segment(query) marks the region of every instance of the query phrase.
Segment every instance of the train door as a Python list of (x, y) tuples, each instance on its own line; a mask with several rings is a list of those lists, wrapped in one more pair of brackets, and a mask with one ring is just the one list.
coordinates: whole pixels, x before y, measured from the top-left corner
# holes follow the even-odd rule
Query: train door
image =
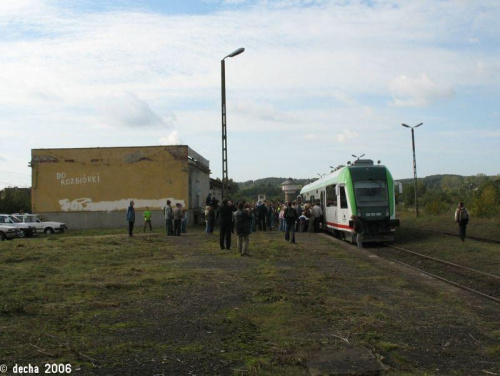
[(323, 212), (324, 214), (324, 224), (325, 228), (334, 233), (338, 237), (339, 233), (335, 228), (337, 221), (337, 196), (335, 192), (335, 185), (330, 185), (326, 187), (326, 207)]
[(323, 214), (321, 220), (320, 224), (323, 229), (327, 228), (326, 227), (325, 215), (326, 211), (326, 203), (325, 196), (325, 192), (323, 189), (320, 194), (320, 207)]
[(337, 197), (337, 211), (338, 227), (344, 231), (351, 232), (349, 225), (350, 216), (351, 216), (349, 207), (345, 188), (345, 184), (339, 184), (336, 189)]

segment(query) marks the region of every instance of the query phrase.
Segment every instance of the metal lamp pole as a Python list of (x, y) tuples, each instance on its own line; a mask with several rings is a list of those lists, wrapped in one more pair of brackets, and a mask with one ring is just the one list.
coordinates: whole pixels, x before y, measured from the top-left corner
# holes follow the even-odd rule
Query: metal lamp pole
[(223, 171), (222, 182), (222, 198), (224, 198), (225, 185), (228, 181), (228, 173), (227, 150), (227, 138), (226, 115), (226, 100), (225, 77), (225, 59), (229, 57), (233, 57), (238, 55), (244, 52), (245, 48), (239, 48), (228, 55), (221, 60), (221, 82), (222, 104), (222, 167)]
[(417, 192), (417, 173), (416, 164), (415, 147), (414, 132), (414, 128), (416, 128), (422, 125), (424, 123), (420, 123), (412, 127), (406, 124), (402, 123), (401, 125), (407, 128), (411, 129), (412, 140), (413, 158), (414, 179), (415, 203), (416, 217), (420, 216), (419, 215), (418, 199)]

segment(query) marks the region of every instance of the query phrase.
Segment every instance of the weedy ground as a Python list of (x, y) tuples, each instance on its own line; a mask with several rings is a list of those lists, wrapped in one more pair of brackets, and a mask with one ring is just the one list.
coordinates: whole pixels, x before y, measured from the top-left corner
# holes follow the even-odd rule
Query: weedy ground
[[(206, 236), (202, 228), (194, 227), (180, 237), (166, 237), (163, 233), (143, 234), (130, 238), (121, 231), (83, 231), (0, 243), (0, 362), (11, 367), (16, 364), (70, 363), (76, 375), (308, 375), (308, 363), (319, 354), (332, 353), (351, 348), (362, 348), (372, 353), (382, 367), (373, 374), (404, 375), (471, 375), (486, 372), (500, 374), (500, 333), (499, 306), (397, 266), (322, 234), (297, 234), (297, 245), (285, 243), (281, 232), (258, 232), (250, 236), (251, 258), (237, 256), (234, 236), (233, 251), (220, 251), (217, 234)], [(435, 251), (470, 259), (488, 269), (500, 256), (489, 248), (476, 251), (456, 251), (457, 238), (415, 238), (415, 231), (402, 226), (397, 237), (398, 244), (441, 244)]]
[[(402, 210), (397, 212), (404, 229), (422, 229), (433, 230), (458, 234), (458, 228), (457, 224), (454, 220), (454, 212), (443, 215), (429, 215), (423, 214), (418, 217), (417, 218), (413, 212)], [(500, 241), (500, 218), (477, 218), (471, 215), (467, 228), (467, 235), (488, 239), (492, 239)]]

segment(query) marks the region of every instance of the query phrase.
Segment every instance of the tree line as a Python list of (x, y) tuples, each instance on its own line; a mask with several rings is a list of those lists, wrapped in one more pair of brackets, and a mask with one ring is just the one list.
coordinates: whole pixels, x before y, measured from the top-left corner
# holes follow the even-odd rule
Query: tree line
[(31, 188), (19, 188), (15, 187), (13, 188), (6, 188), (0, 192), (0, 213), (6, 214), (10, 214), (20, 212), (21, 210), (26, 213), (31, 212)]
[[(427, 214), (432, 215), (436, 215), (453, 212), (461, 201), (465, 203), (470, 213), (477, 217), (487, 218), (500, 217), (500, 175), (492, 177), (487, 176), (483, 174), (465, 177), (456, 175), (436, 175), (417, 180), (417, 195), (419, 206)], [(403, 193), (398, 196), (398, 203), (405, 208), (412, 209), (415, 205), (415, 193), (413, 180), (409, 179), (403, 182)]]
[[(417, 179), (417, 194), (420, 208), (425, 214), (434, 215), (453, 213), (460, 201), (464, 202), (473, 216), (485, 218), (500, 217), (500, 176), (487, 176), (481, 173), (475, 176), (443, 175), (435, 175), (423, 178)], [(267, 178), (238, 184), (230, 180), (230, 188), (229, 195), (234, 202), (241, 201), (247, 201), (252, 202), (256, 200), (259, 194), (265, 194), (267, 199), (273, 201), (283, 201), (284, 197), (281, 184), (287, 178)], [(405, 179), (400, 181), (403, 186), (403, 191), (400, 195), (396, 188), (396, 200), (400, 209), (414, 210), (415, 204), (414, 184), (413, 179)], [(293, 179), (300, 187), (317, 179)]]
[[(465, 177), (457, 175), (435, 175), (418, 179), (417, 184), (417, 194), (420, 208), (425, 214), (436, 215), (453, 212), (459, 202), (463, 200), (471, 214), (477, 217), (487, 218), (500, 217), (500, 175), (494, 176), (487, 176), (483, 174)], [(284, 195), (280, 184), (288, 179), (274, 177), (239, 183), (230, 180), (228, 193), (233, 202), (243, 201), (254, 202), (260, 194), (264, 194), (267, 200), (276, 201), (283, 201)], [(31, 188), (13, 188), (6, 188), (0, 192), (0, 213), (13, 213), (21, 211), (31, 212)], [(397, 204), (402, 208), (413, 210), (415, 205), (415, 195), (413, 179), (405, 179), (400, 181), (403, 186), (403, 191), (400, 195), (396, 188), (396, 195)], [(293, 179), (300, 188), (315, 179)]]

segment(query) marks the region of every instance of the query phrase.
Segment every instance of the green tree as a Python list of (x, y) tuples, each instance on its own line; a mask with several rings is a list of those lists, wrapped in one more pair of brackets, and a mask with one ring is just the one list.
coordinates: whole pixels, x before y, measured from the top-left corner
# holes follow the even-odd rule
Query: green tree
[(453, 206), (449, 194), (441, 190), (435, 189), (437, 190), (427, 190), (423, 196), (421, 202), (425, 213), (432, 215), (436, 215), (451, 211)]
[(469, 207), (473, 214), (479, 217), (493, 217), (499, 214), (500, 208), (500, 181), (495, 181), (491, 180), (483, 183), (474, 193), (472, 201), (472, 205)]
[(21, 211), (22, 210), (25, 212), (31, 212), (31, 189), (14, 187), (15, 188), (6, 188), (2, 191), (0, 191), (0, 212), (9, 214)]
[[(415, 196), (414, 183), (413, 182), (409, 183), (403, 184), (403, 193), (399, 195), (401, 201), (406, 208), (410, 208), (415, 206)], [(427, 190), (427, 188), (422, 180), (417, 180), (417, 195), (419, 199), (424, 195)]]

